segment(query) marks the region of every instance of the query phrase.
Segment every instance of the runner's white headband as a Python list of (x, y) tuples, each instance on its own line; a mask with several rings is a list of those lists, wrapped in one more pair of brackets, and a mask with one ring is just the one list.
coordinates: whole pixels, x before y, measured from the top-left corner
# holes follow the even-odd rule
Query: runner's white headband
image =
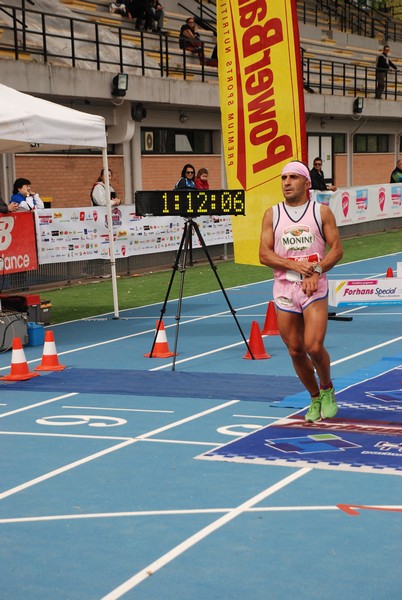
[(305, 177), (310, 184), (311, 186), (311, 178), (310, 173), (307, 167), (302, 163), (298, 161), (293, 161), (285, 165), (285, 166), (282, 171), (282, 175), (285, 175), (289, 173), (296, 173)]

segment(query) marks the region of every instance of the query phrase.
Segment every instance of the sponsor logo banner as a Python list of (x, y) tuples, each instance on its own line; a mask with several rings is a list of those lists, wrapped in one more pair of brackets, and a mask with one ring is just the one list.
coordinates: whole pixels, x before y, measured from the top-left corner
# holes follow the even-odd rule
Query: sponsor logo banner
[[(35, 212), (39, 264), (110, 258), (109, 247), (109, 231), (106, 207), (87, 207), (86, 208), (46, 209)], [(183, 217), (140, 217), (135, 214), (133, 206), (119, 206), (112, 209), (112, 223), (116, 258), (170, 251), (177, 251), (183, 234), (184, 221)], [(232, 238), (230, 217), (215, 216), (196, 218), (206, 246), (230, 242)], [(200, 247), (199, 238), (195, 235), (192, 240), (194, 249)]]
[(265, 209), (281, 200), (280, 173), (285, 163), (293, 159), (301, 159), (306, 156), (306, 145), (302, 75), (296, 4), (293, 0), (263, 0), (257, 3), (234, 0), (222, 0), (217, 4), (220, 97), (222, 120), (222, 130), (228, 185), (234, 189), (241, 187), (246, 190), (246, 217), (232, 219), (236, 261), (259, 265), (258, 252), (261, 223)]
[(35, 238), (34, 220), (32, 212), (8, 214), (0, 216), (0, 271), (4, 274), (8, 274), (32, 270), (36, 269), (38, 265)]
[(331, 306), (361, 305), (376, 304), (386, 305), (395, 304), (402, 304), (402, 279), (394, 278), (390, 278), (366, 280), (329, 280), (329, 302)]
[(330, 207), (336, 218), (337, 225), (341, 226), (362, 223), (382, 219), (396, 218), (402, 216), (402, 185), (384, 184), (386, 185), (375, 185), (360, 187), (353, 187), (345, 189), (339, 189), (335, 192), (323, 192), (311, 190), (309, 195), (317, 201)]

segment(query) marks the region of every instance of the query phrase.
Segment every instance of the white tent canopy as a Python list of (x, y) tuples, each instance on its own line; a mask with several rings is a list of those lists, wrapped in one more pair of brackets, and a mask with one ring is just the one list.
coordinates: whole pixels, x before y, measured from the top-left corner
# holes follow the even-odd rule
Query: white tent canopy
[[(0, 152), (14, 153), (27, 151), (38, 145), (41, 150), (48, 148), (72, 146), (96, 147), (102, 149), (103, 162), (106, 178), (105, 184), (107, 197), (110, 198), (110, 187), (108, 174), (107, 145), (105, 122), (103, 117), (85, 113), (25, 94), (0, 84)], [(114, 244), (112, 226), (109, 230), (110, 255), (115, 317), (118, 318), (118, 309)], [(112, 223), (111, 201), (107, 203), (108, 222)]]
[(88, 114), (22, 93), (0, 84), (0, 152), (13, 152), (27, 150), (31, 144), (66, 146), (80, 146), (106, 148), (107, 144), (104, 117)]

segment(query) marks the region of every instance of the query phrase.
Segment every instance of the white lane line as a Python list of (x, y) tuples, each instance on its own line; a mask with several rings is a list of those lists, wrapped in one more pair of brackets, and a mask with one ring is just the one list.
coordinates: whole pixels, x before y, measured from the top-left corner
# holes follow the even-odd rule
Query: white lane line
[[(155, 334), (155, 329), (149, 329), (143, 331), (114, 338), (108, 340), (74, 348), (66, 351), (58, 352), (58, 356), (62, 356), (110, 344), (145, 335), (150, 334)], [(186, 320), (180, 322), (180, 325), (186, 325), (195, 322), (226, 315), (230, 314), (230, 310), (223, 311)], [(236, 310), (246, 310), (257, 306), (266, 305), (266, 302), (259, 303), (238, 309)], [(39, 362), (41, 358), (27, 360), (27, 364)], [(170, 325), (166, 325), (165, 329), (176, 327), (177, 323), (173, 323)], [(8, 366), (0, 367), (0, 371), (1, 371), (11, 368)]]
[(153, 439), (151, 438), (142, 440), (138, 440), (146, 443), (158, 443), (186, 445), (205, 446), (209, 447), (218, 448), (222, 446), (222, 442), (214, 442), (192, 441), (188, 440), (170, 439), (157, 438)]
[[(245, 341), (240, 341), (230, 345), (225, 346), (209, 351), (196, 355), (191, 356), (180, 360), (176, 360), (176, 365), (191, 361), (207, 356), (215, 354), (222, 351), (242, 345), (245, 346), (245, 353), (247, 349), (244, 342)], [(174, 362), (168, 362), (170, 363), (153, 368), (149, 370), (150, 372), (154, 371), (158, 371), (172, 366)], [(191, 393), (189, 390), (189, 394), (191, 397)]]
[(32, 409), (41, 406), (48, 404), (67, 398), (78, 395), (78, 392), (71, 393), (65, 394), (61, 396), (44, 401), (29, 405), (4, 413), (0, 414), (0, 418), (2, 418)]
[(47, 432), (11, 431), (0, 431), (0, 435), (24, 436), (41, 437), (73, 438), (74, 439), (88, 439), (107, 440), (112, 442), (117, 441), (126, 441), (134, 439), (133, 436), (114, 436), (82, 434), (76, 434), (54, 433)]
[(79, 466), (116, 451), (135, 442), (135, 440), (128, 440), (114, 446), (90, 455), (47, 473), (9, 489), (2, 493), (0, 493), (0, 500), (20, 492), (45, 481)]
[(150, 576), (185, 552), (190, 548), (252, 507), (311, 471), (311, 468), (303, 468), (287, 477), (236, 507), (215, 521), (188, 538), (155, 561), (147, 566), (102, 598), (102, 600), (116, 600), (120, 598)]
[(95, 410), (109, 411), (130, 412), (159, 413), (167, 414), (171, 414), (175, 412), (174, 410), (167, 410), (137, 409), (117, 408), (119, 407), (113, 408), (99, 407), (81, 406), (65, 405), (61, 408), (66, 409), (71, 409), (78, 410), (76, 409)]
[(266, 416), (247, 414), (233, 414), (232, 416), (235, 418), (253, 418), (258, 419), (269, 420), (273, 419), (274, 420), (278, 420), (279, 417), (277, 416)]
[(333, 366), (347, 361), (357, 357), (368, 353), (388, 345), (393, 344), (402, 340), (402, 336), (393, 339), (374, 346), (368, 348), (359, 352), (349, 355), (341, 359), (331, 362), (331, 366)]
[(19, 485), (0, 494), (0, 500), (38, 484), (51, 478), (113, 452), (142, 440), (146, 439), (160, 433), (218, 411), (239, 402), (238, 400), (232, 400), (224, 403), (182, 419), (158, 428), (147, 433), (142, 434), (134, 438), (128, 439), (121, 443), (65, 465), (59, 468)]
[[(136, 517), (170, 516), (185, 515), (224, 514), (231, 512), (234, 508), (226, 508), (181, 509), (142, 511), (130, 511), (103, 513), (88, 513), (78, 514), (48, 515), (33, 517), (0, 518), (0, 524), (27, 523), (70, 520), (119, 518)], [(244, 510), (245, 513), (274, 512), (282, 512), (337, 511), (341, 509), (336, 505), (329, 505), (327, 506), (285, 506), (263, 507), (252, 507)], [(402, 506), (377, 506), (374, 508), (383, 508), (402, 509)]]

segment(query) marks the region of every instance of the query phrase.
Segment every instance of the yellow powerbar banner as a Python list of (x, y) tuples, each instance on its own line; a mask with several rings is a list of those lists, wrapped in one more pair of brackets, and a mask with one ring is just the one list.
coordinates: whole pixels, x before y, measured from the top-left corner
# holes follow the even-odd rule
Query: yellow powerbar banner
[(296, 7), (296, 0), (218, 0), (217, 8), (219, 77), (223, 143), (228, 187), (232, 189), (243, 188), (246, 192), (246, 216), (232, 217), (232, 221), (236, 262), (259, 265), (258, 250), (262, 218), (266, 208), (279, 202), (282, 198), (280, 176), (284, 164), (291, 160), (306, 160), (307, 155), (301, 58)]

